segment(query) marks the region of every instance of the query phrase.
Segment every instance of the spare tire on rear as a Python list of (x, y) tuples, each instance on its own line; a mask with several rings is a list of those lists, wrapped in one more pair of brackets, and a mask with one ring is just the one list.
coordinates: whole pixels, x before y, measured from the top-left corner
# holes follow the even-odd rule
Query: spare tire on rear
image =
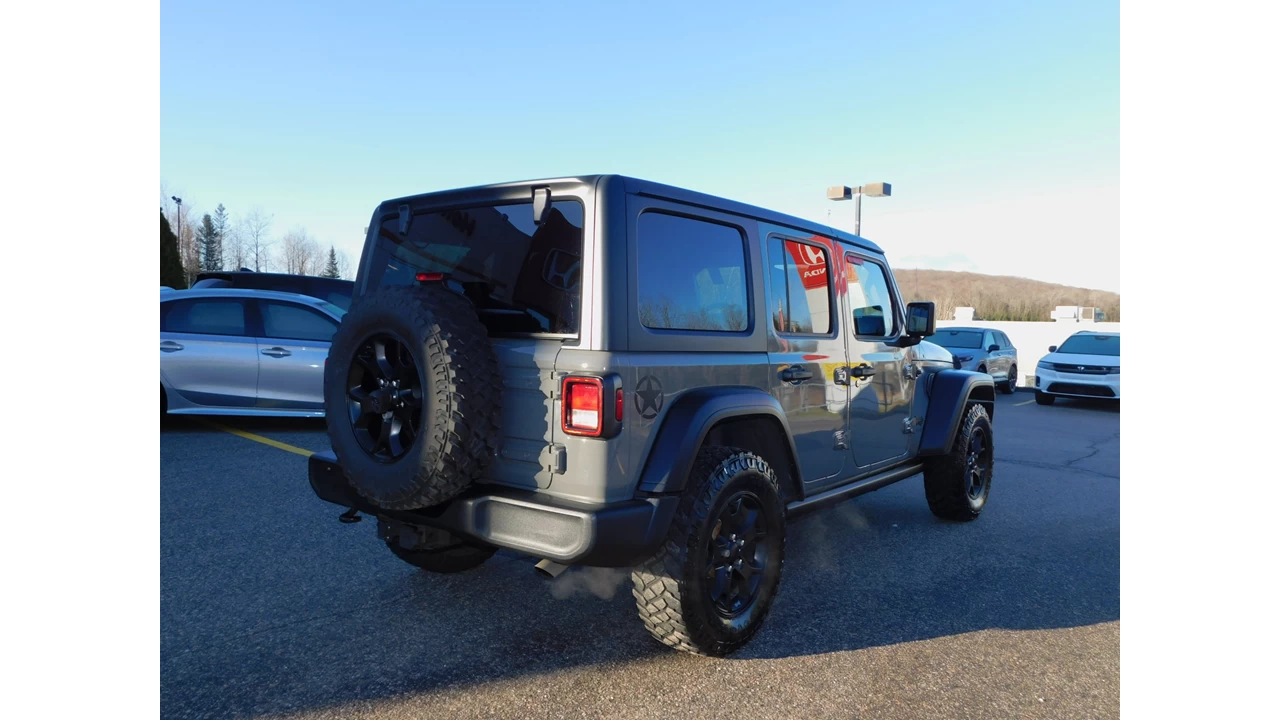
[(496, 450), (500, 412), (501, 384), (495, 353), (471, 302), (438, 282), (426, 286), (388, 286), (358, 300), (344, 317), (333, 338), (325, 370), (326, 421), (332, 448), (353, 489), (377, 507), (396, 510), (411, 510), (436, 505), (456, 496), (479, 478)]

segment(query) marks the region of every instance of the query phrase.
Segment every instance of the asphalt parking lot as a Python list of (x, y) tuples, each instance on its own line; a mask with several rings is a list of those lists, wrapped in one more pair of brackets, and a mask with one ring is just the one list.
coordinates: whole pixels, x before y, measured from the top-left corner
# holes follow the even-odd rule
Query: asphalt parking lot
[[(995, 425), (997, 462), (989, 504), (976, 523), (948, 524), (930, 515), (918, 476), (800, 520), (790, 527), (782, 591), (761, 633), (741, 654), (721, 660), (677, 654), (651, 640), (636, 617), (626, 571), (573, 570), (550, 582), (534, 572), (532, 559), (501, 554), (474, 572), (449, 577), (426, 574), (396, 559), (375, 537), (375, 521), (340, 525), (339, 509), (317, 499), (307, 485), (305, 457), (184, 418), (161, 430), (161, 708), (166, 718), (665, 717), (1118, 718), (1120, 617), (1119, 407), (1101, 402), (1063, 401), (1041, 408), (1028, 392), (999, 397)], [(322, 422), (227, 419), (220, 424), (306, 450), (328, 449)]]

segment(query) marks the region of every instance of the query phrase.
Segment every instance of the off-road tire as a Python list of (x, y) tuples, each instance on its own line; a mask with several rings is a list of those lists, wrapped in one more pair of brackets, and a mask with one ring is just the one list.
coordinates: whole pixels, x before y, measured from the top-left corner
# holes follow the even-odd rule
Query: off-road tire
[(1055, 400), (1055, 396), (1037, 390), (1035, 394), (1035, 399), (1038, 405), (1052, 405)]
[(1001, 391), (1006, 394), (1013, 394), (1016, 392), (1017, 384), (1017, 369), (1016, 365), (1012, 365), (1009, 370), (1007, 379), (1000, 387)]
[[(332, 341), (325, 371), (326, 424), (333, 450), (353, 490), (379, 508), (399, 510), (418, 509), (442, 503), (458, 495), (480, 477), (496, 452), (501, 414), (501, 382), (496, 357), (485, 328), (468, 300), (438, 283), (422, 286), (389, 286), (359, 300), (344, 317)], [(371, 336), (388, 335), (407, 347), (416, 366), (421, 397), (417, 435), (403, 455), (391, 461), (380, 460), (367, 453), (356, 438), (347, 403), (347, 381), (358, 350)]]
[[(924, 470), (924, 484), (928, 505), (935, 516), (943, 519), (957, 521), (971, 521), (977, 518), (982, 511), (989, 496), (994, 465), (994, 449), (992, 427), (986, 408), (981, 403), (972, 403), (967, 410), (959, 431), (951, 449), (946, 455), (928, 458)], [(968, 461), (971, 447), (977, 436), (984, 437), (986, 470), (980, 491), (976, 497), (972, 496), (967, 478), (969, 471)]]
[[(641, 621), (655, 638), (671, 648), (699, 655), (720, 656), (730, 654), (748, 642), (758, 630), (767, 615), (779, 588), (785, 549), (785, 511), (774, 472), (762, 458), (739, 448), (711, 446), (701, 448), (690, 473), (688, 483), (662, 548), (632, 571), (633, 591)], [(762, 578), (754, 599), (735, 617), (722, 616), (711, 600), (707, 574), (711, 542), (725, 507), (745, 490), (760, 502), (759, 519), (765, 531), (767, 558), (760, 574)]]
[(446, 574), (462, 572), (476, 568), (492, 557), (496, 553), (496, 548), (487, 548), (461, 543), (443, 549), (421, 550), (414, 550), (403, 548), (395, 538), (385, 541), (388, 548), (399, 558), (409, 564), (430, 572)]

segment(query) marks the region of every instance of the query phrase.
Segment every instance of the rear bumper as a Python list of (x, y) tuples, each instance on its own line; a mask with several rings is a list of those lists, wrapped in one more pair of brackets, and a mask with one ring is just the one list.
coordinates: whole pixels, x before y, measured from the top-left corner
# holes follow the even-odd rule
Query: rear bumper
[(1062, 372), (1038, 367), (1036, 371), (1035, 386), (1037, 391), (1056, 396), (1091, 398), (1120, 399), (1120, 374), (1094, 375)]
[(629, 567), (652, 555), (663, 542), (680, 498), (673, 496), (642, 498), (602, 505), (583, 504), (531, 492), (493, 486), (476, 486), (448, 503), (417, 511), (388, 511), (374, 507), (351, 489), (332, 451), (312, 455), (309, 461), (309, 481), (318, 498), (343, 507), (354, 507), (364, 513), (442, 529), (468, 539), (565, 564), (610, 567)]

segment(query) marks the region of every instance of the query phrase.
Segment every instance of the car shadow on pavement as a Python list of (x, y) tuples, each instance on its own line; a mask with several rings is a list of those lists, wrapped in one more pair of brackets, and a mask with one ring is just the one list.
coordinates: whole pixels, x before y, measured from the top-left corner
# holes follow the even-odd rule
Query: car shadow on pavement
[(315, 500), (265, 518), (232, 516), (225, 520), (237, 527), (200, 526), (195, 536), (162, 537), (161, 699), (164, 716), (241, 717), (358, 705), (383, 699), (438, 694), (520, 677), (606, 665), (655, 662), (678, 673), (682, 663), (726, 663), (850, 651), (991, 629), (1053, 629), (1119, 620), (1119, 499), (1098, 509), (1099, 523), (1063, 522), (1067, 510), (1034, 512), (1044, 502), (1072, 502), (1065, 483), (1060, 498), (1004, 499), (975, 523), (942, 523), (929, 513), (916, 478), (796, 522), (790, 529), (782, 592), (759, 636), (739, 654), (719, 661), (674, 653), (650, 639), (636, 617), (626, 570), (573, 569), (551, 582), (535, 574), (531, 560), (502, 553), (474, 572), (433, 576), (399, 562), (375, 538), (372, 519), (351, 526), (336, 523), (337, 510)]

